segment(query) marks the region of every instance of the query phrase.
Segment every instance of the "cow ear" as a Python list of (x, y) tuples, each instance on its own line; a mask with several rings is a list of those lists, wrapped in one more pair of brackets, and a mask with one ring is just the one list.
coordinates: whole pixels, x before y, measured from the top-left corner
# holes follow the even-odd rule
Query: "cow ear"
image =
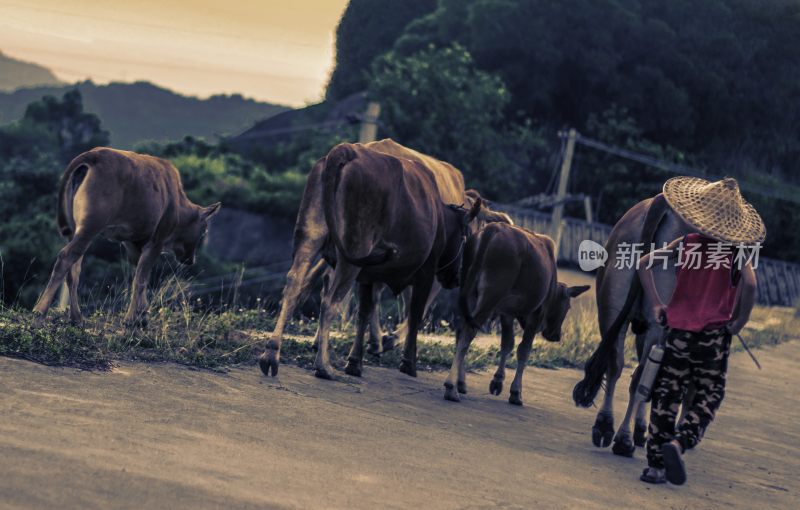
[(481, 197), (478, 191), (474, 189), (467, 189), (464, 194), (472, 200), (478, 199), (481, 198)]
[(221, 201), (201, 209), (201, 216), (204, 220), (208, 220), (216, 214), (220, 210), (221, 206)]
[(470, 223), (479, 213), (482, 206), (482, 200), (479, 195), (474, 201), (472, 206), (467, 215), (465, 222)]
[(582, 285), (580, 286), (572, 286), (567, 288), (567, 295), (571, 298), (576, 297), (589, 290), (592, 287), (589, 285)]

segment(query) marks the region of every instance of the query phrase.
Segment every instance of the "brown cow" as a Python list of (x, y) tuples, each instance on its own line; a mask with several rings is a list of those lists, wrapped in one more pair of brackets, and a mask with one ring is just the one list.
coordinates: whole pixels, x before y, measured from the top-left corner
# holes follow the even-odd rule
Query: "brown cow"
[[(326, 270), (325, 260), (315, 261), (321, 254), (328, 235), (328, 227), (325, 221), (322, 208), (322, 177), (327, 158), (323, 157), (315, 163), (309, 174), (295, 225), (293, 245), (293, 260), (287, 278), (275, 327), (259, 361), (260, 366), (265, 375), (278, 373), (280, 348), (286, 323), (310, 288), (310, 284)], [(403, 146), (389, 139), (366, 143), (363, 147), (385, 154), (422, 163), (434, 175), (437, 193), (445, 203), (473, 205), (479, 195), (473, 190), (466, 194), (462, 173), (451, 165)], [(379, 354), (383, 349), (377, 310), (373, 310), (370, 320), (370, 353)], [(492, 212), (483, 206), (472, 226), (473, 231), (477, 231), (476, 223), (490, 221), (510, 221), (507, 215), (500, 213), (487, 217)], [(405, 336), (408, 324), (404, 322), (396, 332), (385, 339), (390, 346), (396, 336)], [(428, 300), (428, 306), (437, 295), (440, 287), (435, 281)], [(374, 287), (376, 295), (381, 290), (379, 285)]]
[(463, 260), (463, 274), (459, 300), (464, 323), (457, 340), (456, 354), (445, 384), (445, 400), (460, 401), (458, 393), (466, 393), (464, 358), (480, 326), (495, 313), (499, 314), (503, 328), (499, 366), (490, 385), (490, 392), (496, 395), (501, 394), (505, 371), (506, 359), (514, 345), (513, 320), (517, 319), (523, 329), (523, 336), (517, 350), (517, 371), (510, 390), (509, 403), (521, 405), (522, 377), (535, 335), (540, 332), (547, 341), (560, 342), (562, 324), (570, 307), (570, 300), (588, 290), (589, 286), (568, 287), (557, 280), (557, 273), (553, 239), (508, 224), (494, 223), (488, 225), (468, 241)]
[(172, 251), (181, 263), (193, 265), (196, 249), (206, 232), (209, 219), (219, 211), (220, 203), (205, 207), (194, 204), (185, 195), (178, 170), (166, 160), (146, 155), (100, 147), (77, 156), (68, 166), (62, 178), (59, 194), (58, 215), (59, 231), (70, 240), (59, 253), (48, 284), (35, 305), (34, 312), (42, 316), (46, 314), (58, 288), (66, 278), (70, 299), (70, 317), (74, 323), (82, 323), (77, 291), (83, 255), (97, 234), (123, 243), (131, 259), (136, 265), (130, 304), (124, 320), (128, 324), (133, 324), (147, 308), (146, 288), (154, 262), (162, 251)]
[(328, 155), (322, 181), (324, 218), (332, 241), (326, 248), (325, 258), (335, 267), (334, 276), (325, 290), (320, 311), (317, 338), (316, 375), (321, 378), (332, 379), (328, 350), (329, 327), (336, 309), (353, 284), (358, 281), (359, 307), (357, 331), (345, 371), (351, 375), (361, 376), (363, 353), (363, 338), (373, 310), (373, 287), (375, 283), (384, 283), (396, 294), (411, 285), (412, 292), (404, 354), (400, 370), (409, 375), (416, 376), (416, 334), (435, 278), (447, 289), (457, 285), (461, 257), (468, 232), (468, 225), (480, 209), (480, 201), (468, 211), (459, 205), (447, 205), (441, 200), (433, 173), (423, 164), (403, 158), (399, 158), (368, 149), (361, 145), (344, 143), (334, 147)]

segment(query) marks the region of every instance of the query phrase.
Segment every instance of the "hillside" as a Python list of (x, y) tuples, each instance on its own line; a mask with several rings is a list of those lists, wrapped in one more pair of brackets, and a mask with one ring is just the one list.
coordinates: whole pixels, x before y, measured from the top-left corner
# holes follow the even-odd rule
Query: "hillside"
[(12, 91), (19, 88), (24, 87), (47, 85), (58, 85), (61, 83), (50, 70), (36, 64), (17, 60), (6, 55), (0, 51), (0, 91)]
[(260, 102), (237, 95), (219, 95), (204, 99), (181, 95), (147, 82), (125, 83), (113, 83), (100, 86), (88, 81), (74, 85), (35, 87), (0, 93), (0, 124), (6, 124), (20, 118), (28, 104), (46, 95), (62, 96), (66, 91), (75, 88), (80, 90), (86, 111), (97, 114), (103, 125), (111, 134), (111, 142), (115, 147), (130, 148), (138, 142), (147, 140), (164, 141), (180, 139), (188, 135), (213, 139), (217, 135), (230, 135), (242, 132), (256, 122), (286, 110), (283, 106)]

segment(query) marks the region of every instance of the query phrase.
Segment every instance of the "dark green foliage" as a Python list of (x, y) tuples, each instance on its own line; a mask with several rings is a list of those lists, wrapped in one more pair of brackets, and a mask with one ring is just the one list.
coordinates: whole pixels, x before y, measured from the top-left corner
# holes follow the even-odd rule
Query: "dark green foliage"
[(279, 145), (276, 150), (286, 152), (287, 165), (280, 172), (270, 172), (264, 164), (254, 162), (228, 150), (224, 146), (214, 145), (189, 137), (180, 142), (165, 145), (145, 144), (138, 146), (136, 150), (169, 159), (180, 171), (184, 189), (194, 203), (205, 204), (221, 201), (226, 207), (288, 219), (295, 219), (306, 180), (306, 174), (318, 157), (312, 154), (323, 154), (342, 139), (326, 135), (304, 137), (302, 146)]
[(101, 128), (98, 117), (84, 112), (82, 96), (76, 88), (65, 93), (61, 100), (49, 95), (28, 105), (22, 118), (17, 122), (3, 129), (3, 136), (0, 142), (0, 157), (7, 159), (18, 157), (32, 158), (37, 157), (44, 153), (54, 155), (63, 164), (68, 163), (75, 156), (94, 147), (109, 144), (109, 134)]
[(592, 114), (599, 115), (615, 104), (629, 112), (645, 138), (695, 154), (720, 173), (743, 174), (755, 170), (799, 179), (793, 171), (800, 152), (800, 111), (797, 100), (800, 89), (800, 62), (795, 51), (800, 45), (800, 4), (786, 0), (714, 0), (710, 1), (604, 0), (589, 2), (582, 0), (441, 0), (435, 13), (412, 22), (395, 46), (400, 53), (411, 54), (431, 43), (442, 45), (459, 42), (473, 54), (478, 67), (501, 76), (511, 92), (510, 116), (519, 112), (555, 126), (569, 125), (585, 130)]
[(366, 72), (374, 59), (390, 49), (409, 21), (433, 10), (437, 0), (405, 0), (401, 1), (383, 0), (351, 0), (348, 5), (340, 21), (337, 31), (336, 45), (337, 63), (330, 80), (327, 91), (327, 98), (335, 100), (340, 99), (350, 94), (364, 90), (367, 86)]
[(109, 369), (111, 365), (109, 355), (105, 352), (103, 339), (85, 330), (71, 326), (66, 321), (58, 320), (47, 324), (42, 327), (34, 325), (30, 315), (0, 308), (0, 355), (26, 359), (48, 365), (67, 366), (75, 366), (85, 369)]
[(370, 95), (380, 99), (383, 106), (381, 115), (382, 133), (408, 146), (450, 162), (463, 171), (469, 186), (477, 187), (489, 198), (509, 198), (509, 185), (521, 185), (518, 189), (530, 188), (531, 174), (522, 175), (521, 166), (513, 159), (516, 155), (527, 165), (527, 152), (537, 147), (537, 139), (526, 126), (507, 126), (503, 113), (510, 99), (510, 95), (501, 80), (494, 75), (475, 69), (470, 54), (460, 45), (438, 48), (431, 46), (409, 57), (401, 57), (391, 52), (375, 62), (371, 79)]

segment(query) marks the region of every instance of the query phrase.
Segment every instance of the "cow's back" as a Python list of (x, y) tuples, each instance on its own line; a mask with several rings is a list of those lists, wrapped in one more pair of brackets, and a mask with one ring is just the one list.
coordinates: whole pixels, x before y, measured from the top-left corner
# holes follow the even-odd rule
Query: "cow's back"
[(442, 199), (445, 203), (458, 204), (465, 204), (465, 185), (462, 173), (452, 165), (404, 146), (390, 139), (384, 139), (379, 141), (367, 143), (365, 147), (389, 155), (419, 162), (432, 172)]
[[(85, 177), (81, 182), (63, 182), (64, 196), (60, 196), (60, 205), (71, 218), (69, 222), (80, 223), (87, 221), (97, 224), (117, 225), (113, 230), (104, 233), (110, 238), (124, 241), (129, 236), (146, 238), (152, 234), (157, 226), (166, 218), (164, 235), (178, 219), (177, 209), (185, 206), (188, 200), (184, 194), (177, 169), (166, 160), (150, 156), (103, 147), (99, 147), (86, 152), (75, 158), (67, 170), (85, 167)], [(65, 173), (65, 179), (70, 180), (71, 176)]]
[(109, 182), (109, 185), (121, 186), (127, 188), (132, 192), (151, 194), (153, 192), (166, 194), (170, 200), (180, 200), (184, 195), (180, 176), (177, 169), (168, 161), (158, 157), (105, 147), (97, 147), (81, 155), (86, 157), (87, 163), (103, 179)]

